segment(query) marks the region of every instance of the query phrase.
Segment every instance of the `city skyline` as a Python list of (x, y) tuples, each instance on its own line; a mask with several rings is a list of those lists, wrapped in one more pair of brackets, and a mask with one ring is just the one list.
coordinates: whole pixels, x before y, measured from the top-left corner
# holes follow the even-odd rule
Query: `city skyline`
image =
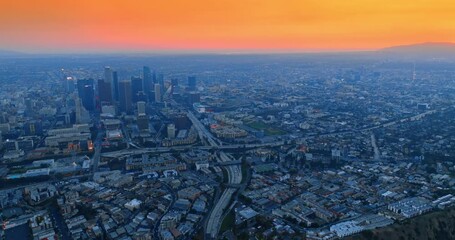
[(428, 42), (455, 42), (455, 21), (450, 18), (455, 12), (455, 8), (447, 0), (429, 1), (402, 1), (395, 3), (376, 1), (332, 1), (328, 2), (310, 1), (288, 1), (285, 5), (275, 1), (210, 1), (200, 0), (183, 3), (179, 1), (156, 2), (152, 1), (66, 1), (43, 0), (34, 2), (14, 1), (1, 1), (0, 29), (4, 35), (0, 39), (0, 49), (37, 53), (112, 52), (281, 52), (353, 51), (374, 50), (392, 46)]

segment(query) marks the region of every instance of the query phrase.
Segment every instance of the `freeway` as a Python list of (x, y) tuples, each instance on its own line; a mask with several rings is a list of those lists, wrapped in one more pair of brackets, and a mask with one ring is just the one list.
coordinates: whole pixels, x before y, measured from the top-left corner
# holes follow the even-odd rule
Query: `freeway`
[(369, 131), (380, 128), (384, 128), (392, 126), (396, 124), (401, 123), (408, 121), (414, 121), (419, 120), (430, 115), (434, 114), (438, 112), (443, 112), (449, 109), (450, 108), (442, 108), (438, 110), (431, 110), (408, 117), (407, 117), (390, 122), (386, 123), (371, 127), (360, 129), (360, 131)]
[(451, 106), (453, 107), (446, 107), (439, 109), (431, 110), (411, 116), (395, 120), (381, 124), (372, 126), (365, 126), (357, 129), (338, 131), (339, 132), (317, 133), (310, 133), (305, 137), (301, 138), (301, 140), (309, 139), (313, 139), (319, 137), (327, 137), (340, 136), (346, 134), (371, 132), (373, 130), (383, 128), (387, 128), (391, 126), (409, 121), (416, 121), (421, 120), (421, 119), (436, 113), (440, 112), (444, 112), (452, 108), (455, 108), (455, 106)]
[(99, 164), (101, 153), (101, 146), (99, 144), (95, 143), (95, 152), (92, 159), (92, 165), (93, 167), (92, 172), (93, 174), (98, 171)]
[(223, 214), (223, 210), (227, 207), (232, 196), (235, 192), (237, 190), (233, 188), (229, 188), (225, 190), (224, 191), (219, 200), (213, 209), (209, 216), (209, 218), (207, 222), (206, 233), (209, 237), (210, 238), (215, 239), (218, 233), (221, 223), (221, 218)]
[[(206, 228), (206, 234), (209, 238), (214, 239), (217, 237), (221, 224), (224, 210), (226, 209), (234, 194), (237, 190), (236, 188), (228, 187), (224, 191), (219, 200), (214, 207), (210, 213)], [(224, 167), (228, 174), (228, 184), (240, 184), (242, 180), (241, 167), (237, 165), (230, 165)], [(219, 163), (233, 161), (226, 153), (221, 151), (219, 154), (220, 155), (218, 159)]]
[(240, 148), (251, 149), (251, 148), (270, 147), (275, 147), (279, 146), (284, 145), (284, 141), (278, 141), (274, 142), (257, 144), (236, 144), (217, 146), (196, 146), (188, 147), (190, 146), (170, 147), (143, 148), (139, 149), (124, 149), (122, 150), (103, 153), (100, 155), (103, 157), (116, 158), (131, 155), (149, 153), (162, 153), (174, 151), (185, 151), (190, 149), (207, 150), (213, 150), (211, 149), (220, 150), (225, 150), (227, 151), (232, 150), (236, 150)]
[(220, 141), (213, 136), (203, 125), (194, 115), (191, 111), (188, 111), (187, 115), (193, 124), (198, 132), (199, 138), (200, 136), (201, 141), (205, 142), (205, 138), (208, 142), (210, 146), (218, 146), (220, 142)]

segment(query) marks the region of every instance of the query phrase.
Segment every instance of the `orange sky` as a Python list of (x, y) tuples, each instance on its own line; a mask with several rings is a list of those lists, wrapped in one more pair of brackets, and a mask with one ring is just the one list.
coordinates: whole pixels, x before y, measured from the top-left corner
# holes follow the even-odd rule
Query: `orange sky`
[(0, 0), (0, 48), (36, 52), (118, 51), (189, 50), (193, 51), (212, 50), (251, 50), (280, 51), (299, 50), (304, 51), (374, 49), (395, 45), (423, 42), (455, 42), (455, 2), (451, 0)]

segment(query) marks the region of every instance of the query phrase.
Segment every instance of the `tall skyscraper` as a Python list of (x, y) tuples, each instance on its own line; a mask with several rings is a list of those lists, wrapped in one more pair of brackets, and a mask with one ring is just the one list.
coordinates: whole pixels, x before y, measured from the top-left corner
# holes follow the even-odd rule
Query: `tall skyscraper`
[(109, 83), (112, 83), (113, 79), (113, 73), (112, 69), (108, 66), (106, 66), (104, 70), (104, 80)]
[(75, 102), (76, 107), (75, 122), (78, 123), (82, 123), (82, 103), (80, 98), (76, 97)]
[(115, 87), (113, 71), (109, 66), (106, 66), (104, 70), (104, 82), (108, 84), (109, 84), (110, 88), (111, 94), (110, 93), (111, 98), (110, 102), (112, 103), (114, 98), (115, 98)]
[(87, 111), (83, 106), (83, 102), (82, 99), (81, 99), (76, 96), (75, 99), (75, 106), (76, 110), (75, 115), (75, 122), (76, 124), (87, 123), (90, 121), (90, 117), (88, 112)]
[(142, 101), (138, 101), (140, 102), (137, 102), (137, 111), (138, 115), (143, 114), (147, 113), (146, 112), (146, 102)]
[(91, 111), (95, 110), (95, 101), (94, 90), (93, 85), (85, 85), (84, 87), (84, 91), (82, 101), (83, 105), (86, 110)]
[(137, 123), (139, 130), (148, 130), (149, 128), (149, 119), (147, 115), (145, 114), (139, 114), (137, 117)]
[(136, 96), (136, 99), (138, 102), (141, 101), (147, 102), (147, 98), (148, 99), (146, 94), (142, 91), (140, 91), (136, 94), (135, 98)]
[(32, 99), (30, 98), (25, 98), (24, 101), (25, 107), (26, 105), (25, 113), (28, 115), (32, 115), (34, 111), (34, 105), (35, 105)]
[(154, 84), (158, 83), (157, 80), (156, 72), (154, 70), (152, 73), (152, 79)]
[(78, 79), (77, 82), (77, 89), (79, 98), (83, 99), (81, 98), (84, 96), (82, 96), (85, 85), (93, 85), (94, 81), (93, 79)]
[(149, 67), (145, 66), (143, 68), (143, 74), (144, 88), (143, 90), (146, 95), (148, 95), (151, 90), (152, 92), (153, 82), (152, 73)]
[(158, 74), (157, 78), (157, 82), (160, 86), (161, 90), (160, 91), (162, 95), (165, 91), (164, 86), (164, 75), (162, 74)]
[(81, 100), (82, 100), (82, 104), (87, 111), (93, 111), (95, 108), (94, 84), (94, 79), (81, 79), (77, 81), (78, 95)]
[(161, 88), (160, 84), (155, 84), (154, 86), (155, 98), (155, 102), (161, 102)]
[(66, 77), (65, 83), (66, 91), (67, 93), (71, 93), (74, 92), (75, 88), (75, 82), (74, 78), (70, 77)]
[(117, 71), (113, 71), (113, 80), (112, 84), (111, 88), (112, 87), (114, 91), (113, 96), (113, 100), (115, 101), (119, 101), (119, 90), (118, 86), (119, 82), (118, 79), (118, 75)]
[(143, 82), (141, 78), (137, 77), (132, 77), (131, 79), (131, 83), (132, 95), (133, 101), (135, 104), (138, 100), (138, 96), (139, 92), (143, 91)]
[(190, 91), (194, 91), (196, 90), (197, 84), (196, 77), (192, 76), (189, 76), (188, 79), (188, 88)]
[(124, 80), (119, 82), (119, 108), (120, 112), (124, 112), (128, 114), (131, 114), (132, 108), (132, 98), (131, 81), (127, 80)]
[(111, 83), (108, 82), (103, 79), (99, 79), (98, 82), (98, 93), (99, 99), (101, 103), (113, 103), (112, 98)]

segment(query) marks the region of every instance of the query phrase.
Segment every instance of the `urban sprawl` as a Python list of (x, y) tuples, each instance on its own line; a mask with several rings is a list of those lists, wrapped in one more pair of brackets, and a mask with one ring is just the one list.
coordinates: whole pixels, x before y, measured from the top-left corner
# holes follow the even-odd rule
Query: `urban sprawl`
[(384, 227), (431, 212), (453, 207), (455, 200), (455, 173), (453, 157), (455, 153), (455, 71), (448, 71), (434, 63), (391, 62), (368, 59), (361, 63), (346, 63), (340, 58), (301, 59), (292, 55), (282, 64), (280, 58), (267, 56), (256, 64), (252, 56), (243, 63), (222, 62), (218, 56), (201, 63), (196, 58), (174, 68), (171, 57), (165, 56), (166, 62), (142, 67), (148, 60), (135, 64), (88, 59), (89, 65), (78, 59), (57, 61), (47, 59), (5, 64), (1, 67), (0, 108), (0, 175), (1, 239), (123, 239), (127, 240), (220, 239), (337, 239)]

